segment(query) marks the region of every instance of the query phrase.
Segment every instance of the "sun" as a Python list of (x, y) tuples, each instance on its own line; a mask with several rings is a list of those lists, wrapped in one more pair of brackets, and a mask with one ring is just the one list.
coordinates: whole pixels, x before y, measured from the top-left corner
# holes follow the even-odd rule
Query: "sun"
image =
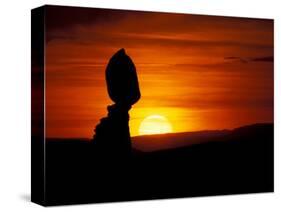
[(167, 118), (163, 116), (159, 115), (153, 115), (146, 117), (141, 123), (139, 129), (139, 135), (145, 135), (156, 134), (171, 133), (172, 131), (172, 126)]

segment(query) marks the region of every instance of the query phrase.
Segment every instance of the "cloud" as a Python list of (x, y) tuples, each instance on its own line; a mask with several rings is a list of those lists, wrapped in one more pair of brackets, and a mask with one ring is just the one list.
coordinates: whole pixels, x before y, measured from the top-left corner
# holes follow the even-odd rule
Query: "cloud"
[(272, 56), (268, 56), (264, 57), (260, 57), (252, 58), (251, 61), (260, 62), (274, 62), (274, 57)]
[(248, 59), (246, 58), (231, 56), (229, 57), (224, 57), (225, 60), (236, 61), (238, 61), (242, 63), (247, 63), (248, 61)]
[(272, 47), (272, 20), (265, 20), (241, 18), (234, 18), (214, 16), (194, 15), (186, 14), (153, 12), (118, 10), (89, 8), (77, 7), (70, 7), (48, 6), (46, 16), (47, 37), (48, 41), (54, 39), (67, 39), (75, 37), (78, 41), (87, 45), (91, 42), (114, 40), (118, 42), (125, 40), (132, 40), (135, 42), (145, 42), (151, 45), (156, 42), (156, 45), (162, 45), (166, 43), (173, 45), (187, 45), (187, 47), (194, 45), (198, 46), (203, 41), (202, 45), (209, 46), (212, 48), (223, 45), (252, 47), (253, 45), (259, 47)]
[(274, 62), (274, 57), (272, 56), (256, 57), (248, 57), (250, 58), (242, 57), (230, 56), (228, 57), (224, 57), (225, 60), (239, 62), (243, 63), (254, 62), (270, 62), (270, 63)]
[(77, 7), (61, 6), (57, 6), (47, 5), (47, 19), (46, 24), (49, 30), (64, 30), (73, 27), (77, 25), (90, 25), (98, 23), (115, 22), (119, 19), (124, 18), (127, 14), (122, 13), (118, 10), (104, 9)]

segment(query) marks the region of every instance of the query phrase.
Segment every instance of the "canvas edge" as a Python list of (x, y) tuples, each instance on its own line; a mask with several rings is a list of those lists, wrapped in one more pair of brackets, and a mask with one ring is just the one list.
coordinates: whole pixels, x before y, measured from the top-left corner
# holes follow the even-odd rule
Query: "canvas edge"
[(45, 175), (45, 110), (44, 106), (45, 102), (45, 87), (44, 83), (45, 79), (45, 66), (44, 68), (45, 59), (45, 6), (40, 6), (42, 7), (35, 8), (31, 10), (31, 201), (40, 205), (46, 206)]

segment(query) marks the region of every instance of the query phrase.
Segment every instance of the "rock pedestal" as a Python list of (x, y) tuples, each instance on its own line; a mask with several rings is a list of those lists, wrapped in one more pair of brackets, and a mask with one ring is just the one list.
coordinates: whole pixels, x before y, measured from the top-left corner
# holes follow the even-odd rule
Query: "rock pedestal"
[(140, 91), (135, 66), (130, 57), (126, 55), (125, 50), (122, 49), (113, 55), (108, 64), (106, 70), (106, 78), (108, 94), (115, 103), (107, 107), (108, 113), (107, 117), (101, 119), (99, 124), (95, 128), (95, 133), (93, 137), (93, 142), (99, 153), (100, 154), (106, 157), (108, 156), (118, 158), (122, 158), (131, 154), (131, 143), (129, 127), (129, 111), (133, 105), (140, 99)]
[(96, 126), (95, 130), (94, 141), (96, 146), (101, 153), (112, 156), (112, 155), (120, 157), (130, 154), (131, 148), (131, 144), (129, 128), (128, 121), (129, 123), (129, 116), (128, 112), (130, 108), (126, 108), (116, 104), (107, 107), (108, 113), (107, 117), (101, 119), (99, 124)]

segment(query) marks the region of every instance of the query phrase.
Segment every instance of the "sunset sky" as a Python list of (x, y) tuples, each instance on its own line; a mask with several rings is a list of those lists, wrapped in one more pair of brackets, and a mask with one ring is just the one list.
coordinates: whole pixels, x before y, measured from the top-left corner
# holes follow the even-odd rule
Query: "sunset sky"
[(141, 98), (130, 111), (130, 129), (132, 137), (138, 135), (140, 123), (147, 117), (153, 115), (159, 115), (165, 117), (170, 123), (174, 132), (180, 132), (213, 129), (228, 129), (259, 122), (273, 122), (273, 20), (178, 14), (157, 13), (64, 7), (47, 7), (46, 16), (46, 127), (47, 137), (74, 138), (92, 138), (93, 130), (101, 118), (107, 115), (106, 107), (113, 103), (107, 94), (105, 78), (105, 68), (111, 56), (121, 48), (125, 48), (126, 52), (134, 61), (138, 75), (141, 93)]

